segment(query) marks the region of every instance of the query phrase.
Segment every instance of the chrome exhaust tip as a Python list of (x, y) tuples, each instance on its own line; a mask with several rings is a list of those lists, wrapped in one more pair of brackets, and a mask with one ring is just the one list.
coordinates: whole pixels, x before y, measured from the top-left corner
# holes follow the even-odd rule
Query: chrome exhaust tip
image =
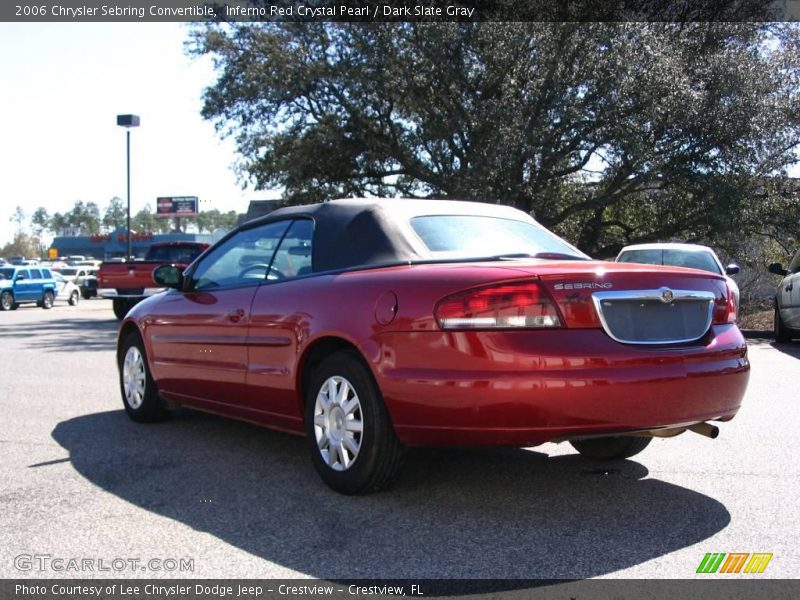
[(719, 428), (706, 422), (703, 422), (692, 425), (688, 427), (689, 430), (709, 438), (714, 439), (718, 438), (719, 432)]

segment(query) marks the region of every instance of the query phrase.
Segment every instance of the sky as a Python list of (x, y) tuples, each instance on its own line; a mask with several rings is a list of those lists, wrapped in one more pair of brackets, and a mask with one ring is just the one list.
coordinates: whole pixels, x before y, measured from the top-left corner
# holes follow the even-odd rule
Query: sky
[[(17, 206), (22, 206), (29, 218), (37, 207), (44, 206), (50, 214), (69, 210), (77, 200), (96, 202), (102, 210), (113, 196), (126, 197), (125, 129), (115, 125), (117, 114), (133, 113), (141, 116), (141, 126), (131, 132), (132, 215), (148, 205), (154, 209), (158, 196), (199, 196), (201, 209), (244, 212), (250, 199), (278, 198), (279, 191), (243, 190), (232, 169), (237, 157), (232, 139), (220, 140), (212, 124), (200, 116), (203, 89), (216, 81), (210, 57), (188, 57), (184, 48), (190, 26), (182, 23), (0, 23), (0, 246), (12, 239), (16, 228), (10, 219)], [(794, 165), (789, 174), (800, 177), (800, 165)]]
[(278, 198), (278, 192), (244, 191), (232, 169), (236, 156), (233, 140), (221, 140), (211, 123), (200, 117), (203, 90), (216, 79), (209, 57), (189, 58), (184, 51), (189, 26), (181, 23), (0, 23), (0, 246), (12, 239), (16, 226), (9, 220), (18, 205), (30, 216), (41, 205), (51, 213), (68, 211), (77, 200), (94, 201), (103, 209), (113, 195), (126, 199), (126, 170), (125, 129), (116, 125), (116, 115), (131, 113), (141, 116), (141, 126), (131, 130), (131, 210), (133, 215), (148, 204), (154, 209), (157, 196), (199, 196), (201, 209), (244, 212), (250, 199)]

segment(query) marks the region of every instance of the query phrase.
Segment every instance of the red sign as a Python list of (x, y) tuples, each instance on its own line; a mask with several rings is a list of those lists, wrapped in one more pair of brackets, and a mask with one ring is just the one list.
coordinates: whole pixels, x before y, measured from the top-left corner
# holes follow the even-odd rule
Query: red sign
[[(153, 239), (153, 233), (131, 233), (131, 241), (149, 241)], [(118, 242), (122, 243), (127, 241), (127, 237), (125, 233), (119, 234), (117, 238)]]

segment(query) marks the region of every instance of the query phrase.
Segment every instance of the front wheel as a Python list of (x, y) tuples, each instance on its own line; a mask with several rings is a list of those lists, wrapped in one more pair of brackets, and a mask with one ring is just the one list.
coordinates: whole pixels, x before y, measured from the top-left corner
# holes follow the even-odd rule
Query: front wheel
[(315, 468), (327, 485), (341, 494), (358, 494), (376, 491), (388, 484), (399, 468), (404, 450), (396, 436), (380, 392), (370, 373), (358, 356), (351, 352), (339, 352), (327, 358), (311, 373), (305, 393), (305, 415), (307, 439)]
[(68, 301), (69, 305), (74, 306), (78, 305), (80, 297), (78, 290), (74, 290), (70, 295), (70, 297)]
[(118, 354), (118, 366), (120, 378), (120, 386), (124, 408), (131, 419), (140, 422), (154, 422), (162, 420), (169, 416), (159, 396), (156, 385), (150, 374), (143, 342), (138, 332), (131, 332), (125, 338)]
[(776, 342), (783, 343), (790, 342), (792, 339), (792, 333), (785, 325), (779, 311), (777, 305), (774, 310), (774, 316), (773, 323), (774, 335)]
[(622, 459), (631, 457), (643, 451), (652, 441), (652, 437), (616, 436), (610, 437), (594, 438), (570, 441), (570, 444), (584, 457), (596, 460)]
[(48, 290), (49, 291), (45, 291), (41, 303), (41, 307), (44, 309), (49, 309), (53, 307), (54, 301), (54, 295), (52, 291)]
[(7, 311), (13, 310), (15, 307), (14, 297), (12, 292), (5, 290), (0, 295), (0, 310)]

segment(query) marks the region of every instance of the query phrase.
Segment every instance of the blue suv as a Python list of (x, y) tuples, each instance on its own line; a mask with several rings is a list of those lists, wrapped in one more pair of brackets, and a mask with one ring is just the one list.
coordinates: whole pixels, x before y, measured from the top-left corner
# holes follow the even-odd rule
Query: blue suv
[(0, 268), (0, 310), (6, 311), (16, 309), (20, 303), (35, 303), (45, 309), (52, 308), (56, 294), (56, 284), (51, 271), (47, 268), (32, 266), (17, 266), (5, 265)]

